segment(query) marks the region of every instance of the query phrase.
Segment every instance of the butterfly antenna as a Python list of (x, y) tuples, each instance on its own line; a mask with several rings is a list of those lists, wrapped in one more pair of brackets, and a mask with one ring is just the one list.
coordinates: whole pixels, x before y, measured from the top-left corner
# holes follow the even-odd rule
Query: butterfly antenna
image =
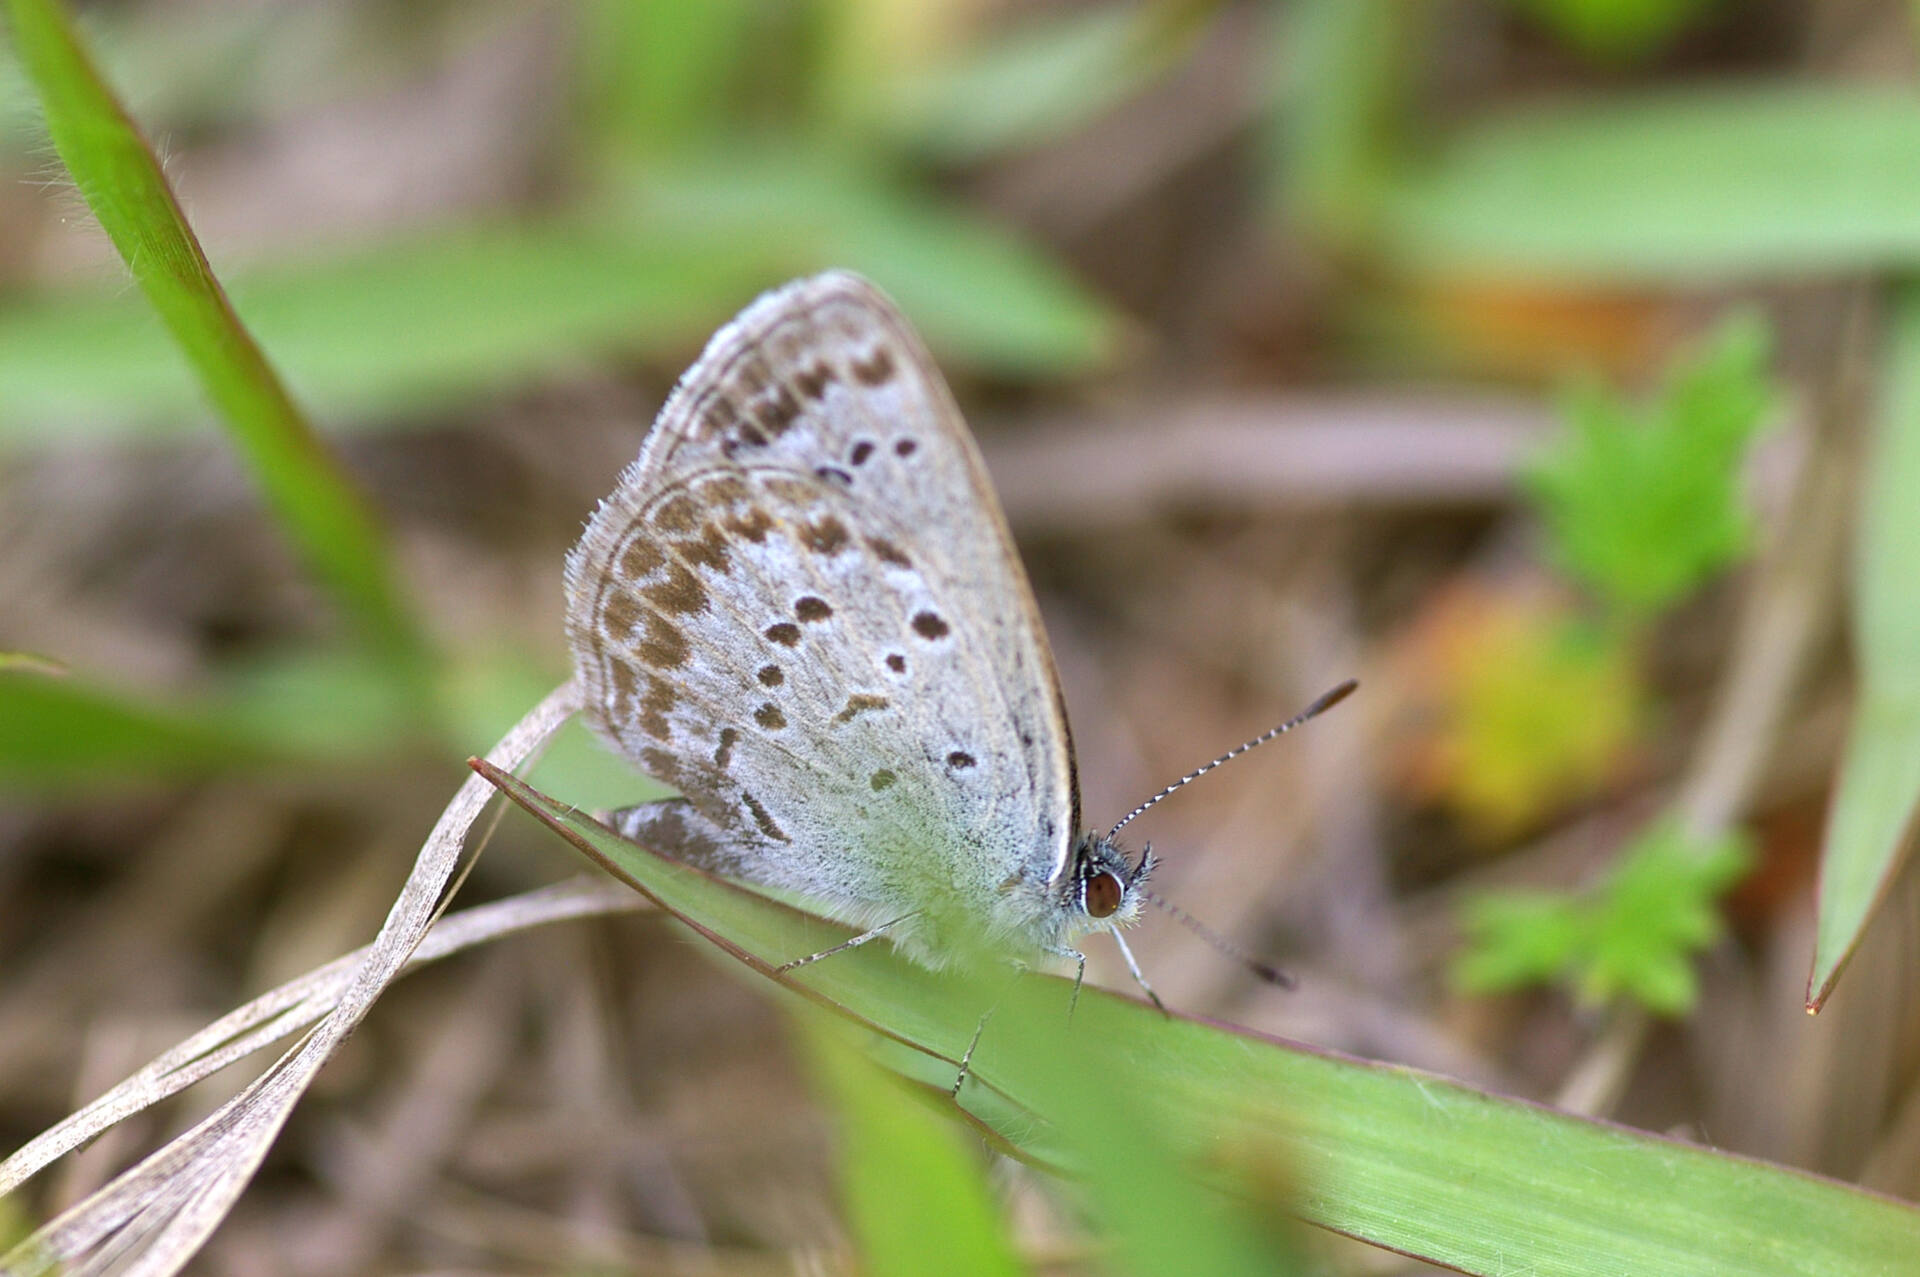
[(1156, 894), (1142, 888), (1137, 891), (1144, 899), (1171, 915), (1209, 945), (1225, 956), (1240, 963), (1262, 980), (1286, 989), (1294, 989), (1297, 983), (1294, 977), (1221, 936), (1191, 914)]
[[(1184, 776), (1157, 793), (1135, 808), (1114, 825), (1107, 836), (1110, 840), (1125, 826), (1176, 791), (1235, 758), (1301, 725), (1336, 705), (1358, 688), (1357, 680), (1349, 679), (1324, 694), (1296, 716), (1233, 749)], [(1157, 902), (1183, 918), (1188, 917), (1164, 902)], [(1186, 918), (1192, 926), (1199, 927), (1192, 919)]]

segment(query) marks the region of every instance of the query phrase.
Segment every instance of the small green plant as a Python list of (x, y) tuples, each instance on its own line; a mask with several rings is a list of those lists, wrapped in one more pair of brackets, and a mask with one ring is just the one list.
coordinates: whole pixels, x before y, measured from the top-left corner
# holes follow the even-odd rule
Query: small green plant
[(1675, 367), (1662, 393), (1643, 411), (1591, 383), (1576, 391), (1567, 405), (1568, 430), (1526, 477), (1527, 487), (1548, 529), (1557, 564), (1609, 608), (1640, 619), (1678, 602), (1708, 579), (1738, 561), (1748, 547), (1752, 521), (1740, 491), (1740, 463), (1756, 433), (1767, 421), (1775, 397), (1766, 375), (1769, 333), (1758, 316), (1744, 313), (1728, 321), (1694, 356)]
[(1663, 821), (1644, 832), (1598, 884), (1578, 893), (1538, 892), (1490, 893), (1473, 899), (1465, 917), (1472, 942), (1453, 968), (1457, 984), (1472, 992), (1498, 992), (1549, 981), (1569, 986), (1582, 1004), (1599, 1007), (1624, 996), (1661, 1015), (1679, 1016), (1692, 1009), (1698, 989), (1690, 958), (1721, 933), (1714, 900), (1744, 873), (1751, 859), (1744, 837), (1731, 833), (1705, 839), (1693, 838), (1674, 821)]
[[(1776, 397), (1766, 373), (1769, 332), (1755, 315), (1737, 315), (1672, 370), (1661, 392), (1643, 410), (1596, 386), (1583, 387), (1568, 403), (1568, 428), (1525, 479), (1549, 536), (1549, 557), (1590, 596), (1600, 623), (1562, 618), (1565, 633), (1582, 633), (1587, 664), (1619, 671), (1615, 697), (1570, 699), (1557, 693), (1550, 663), (1528, 678), (1526, 663), (1500, 660), (1501, 673), (1484, 680), (1501, 695), (1498, 706), (1479, 705), (1481, 719), (1507, 705), (1504, 757), (1515, 759), (1507, 789), (1548, 775), (1555, 743), (1590, 741), (1592, 735), (1549, 730), (1556, 713), (1569, 721), (1590, 722), (1602, 701), (1617, 709), (1644, 700), (1642, 667), (1654, 621), (1716, 574), (1738, 562), (1750, 543), (1751, 517), (1741, 496), (1740, 471), (1747, 448), (1768, 419)], [(1750, 858), (1738, 833), (1694, 837), (1667, 819), (1643, 831), (1601, 883), (1580, 892), (1488, 895), (1471, 900), (1464, 911), (1468, 942), (1453, 968), (1457, 984), (1473, 992), (1504, 991), (1539, 983), (1561, 983), (1588, 1005), (1627, 999), (1661, 1015), (1682, 1015), (1694, 1004), (1693, 954), (1719, 933), (1712, 901), (1742, 874)], [(1587, 759), (1583, 775), (1604, 775), (1604, 760)], [(1460, 721), (1474, 722), (1471, 697)]]

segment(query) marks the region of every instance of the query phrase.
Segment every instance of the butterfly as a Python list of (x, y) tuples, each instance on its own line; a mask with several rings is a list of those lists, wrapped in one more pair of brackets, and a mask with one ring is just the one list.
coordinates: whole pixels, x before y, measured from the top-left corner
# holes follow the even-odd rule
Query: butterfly
[(1082, 830), (1076, 761), (1059, 679), (1030, 587), (976, 446), (944, 380), (906, 318), (875, 286), (848, 272), (829, 272), (768, 292), (717, 333), (674, 390), (615, 491), (599, 505), (566, 565), (567, 631), (588, 720), (622, 755), (682, 796), (616, 812), (616, 831), (661, 855), (798, 898), (861, 932), (827, 954), (883, 935), (912, 960), (936, 969), (982, 954), (1085, 960), (1076, 943), (1090, 932), (1111, 931), (1136, 979), (1152, 994), (1118, 931), (1136, 920), (1156, 861), (1150, 847), (1131, 861), (1109, 834)]

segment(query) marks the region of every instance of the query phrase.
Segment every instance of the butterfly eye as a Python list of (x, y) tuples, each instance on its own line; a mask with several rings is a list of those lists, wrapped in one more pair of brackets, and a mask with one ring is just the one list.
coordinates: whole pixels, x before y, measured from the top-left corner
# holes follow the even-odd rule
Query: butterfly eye
[(1120, 908), (1124, 893), (1123, 884), (1115, 874), (1103, 871), (1086, 880), (1083, 890), (1083, 900), (1086, 913), (1093, 918), (1102, 919), (1111, 916)]

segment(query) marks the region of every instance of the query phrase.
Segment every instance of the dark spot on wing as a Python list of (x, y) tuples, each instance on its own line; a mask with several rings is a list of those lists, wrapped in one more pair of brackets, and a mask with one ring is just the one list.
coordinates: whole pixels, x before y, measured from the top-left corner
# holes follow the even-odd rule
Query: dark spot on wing
[(802, 544), (814, 552), (826, 555), (836, 554), (846, 547), (850, 539), (846, 526), (836, 516), (826, 515), (810, 523), (801, 525), (800, 536)]
[(775, 664), (768, 664), (760, 669), (757, 673), (758, 680), (763, 686), (772, 687), (781, 685), (784, 681), (784, 674), (781, 668)]
[(761, 832), (768, 838), (782, 842), (792, 841), (773, 819), (765, 807), (751, 794), (743, 791), (741, 797)]
[(827, 619), (833, 615), (833, 609), (826, 601), (816, 596), (803, 596), (795, 602), (795, 615), (801, 622), (818, 622)]
[(891, 653), (884, 659), (888, 669), (897, 674), (905, 673), (906, 668), (906, 659), (901, 653)]
[(610, 636), (623, 639), (631, 635), (640, 622), (641, 608), (632, 595), (621, 589), (614, 589), (607, 592), (602, 603), (600, 617), (602, 626)]
[(776, 383), (765, 395), (754, 403), (752, 411), (756, 419), (767, 432), (776, 437), (785, 433), (802, 411), (801, 406), (785, 386)]
[(670, 533), (679, 534), (689, 534), (697, 529), (699, 521), (699, 505), (689, 495), (678, 493), (664, 500), (653, 512), (652, 519), (656, 526)]
[(793, 375), (793, 382), (803, 395), (817, 400), (823, 397), (828, 384), (835, 381), (837, 377), (831, 365), (822, 359), (816, 361), (806, 369)]
[(666, 612), (678, 615), (698, 614), (705, 611), (708, 603), (707, 591), (690, 568), (680, 562), (669, 565), (666, 578), (646, 587), (642, 592), (647, 599)]
[(790, 622), (777, 622), (767, 627), (763, 632), (766, 638), (775, 643), (790, 647), (796, 646), (800, 639), (800, 631), (798, 626)]
[(885, 346), (876, 346), (865, 359), (855, 359), (851, 366), (855, 377), (865, 385), (877, 387), (892, 379), (896, 370), (891, 352)]
[(687, 788), (684, 771), (677, 756), (666, 750), (650, 746), (641, 750), (641, 763), (646, 774), (683, 792)]
[(754, 716), (757, 723), (769, 730), (780, 730), (787, 725), (786, 717), (779, 707), (770, 702), (765, 702), (757, 709)]
[(645, 639), (637, 646), (637, 653), (643, 662), (656, 669), (669, 670), (678, 668), (686, 662), (690, 649), (684, 633), (679, 627), (657, 615), (648, 618)]
[(881, 769), (872, 773), (870, 777), (870, 786), (875, 791), (882, 791), (892, 786), (897, 781), (897, 776), (893, 771), (886, 769)]
[(904, 458), (910, 456), (916, 451), (918, 446), (916, 441), (910, 438), (904, 438), (897, 441), (894, 446), (894, 450), (897, 456)]
[(703, 498), (713, 504), (729, 504), (746, 499), (749, 493), (748, 485), (738, 476), (730, 474), (721, 474), (708, 479), (704, 485)]
[(966, 769), (975, 766), (976, 760), (972, 755), (963, 751), (955, 750), (947, 756), (946, 761), (949, 767), (955, 769)]
[(763, 447), (767, 445), (768, 439), (759, 429), (750, 424), (742, 423), (738, 428), (736, 436), (738, 441), (756, 447)]
[(921, 611), (912, 618), (912, 627), (917, 634), (929, 640), (938, 640), (948, 635), (950, 631), (948, 624), (938, 615), (930, 611)]
[(664, 553), (656, 542), (644, 536), (636, 536), (628, 545), (621, 557), (620, 566), (622, 574), (629, 580), (639, 580), (651, 574), (664, 562)]
[(871, 442), (864, 439), (855, 443), (851, 449), (849, 459), (852, 465), (857, 467), (863, 465), (869, 458), (875, 450), (875, 445)]
[(662, 741), (670, 739), (671, 731), (667, 716), (678, 702), (672, 684), (660, 678), (648, 676), (646, 695), (641, 702), (640, 726), (651, 736)]
[(835, 715), (834, 723), (847, 723), (862, 712), (885, 709), (889, 703), (885, 696), (867, 693), (856, 693), (849, 696), (844, 708)]
[(741, 513), (730, 515), (723, 522), (724, 528), (743, 539), (756, 544), (763, 542), (774, 525), (773, 519), (763, 510), (753, 507)]
[(730, 763), (733, 747), (739, 738), (739, 732), (730, 726), (720, 730), (718, 745), (713, 756), (715, 765), (724, 770)]
[(908, 556), (892, 541), (879, 537), (869, 537), (866, 543), (876, 556), (886, 563), (903, 568), (911, 568), (912, 564)]
[(836, 467), (822, 465), (816, 468), (815, 474), (824, 481), (836, 483), (843, 487), (851, 487), (853, 480), (849, 473)]
[(730, 563), (727, 539), (724, 532), (712, 522), (707, 522), (697, 537), (675, 542), (672, 549), (692, 566), (711, 570), (722, 575), (727, 573)]

